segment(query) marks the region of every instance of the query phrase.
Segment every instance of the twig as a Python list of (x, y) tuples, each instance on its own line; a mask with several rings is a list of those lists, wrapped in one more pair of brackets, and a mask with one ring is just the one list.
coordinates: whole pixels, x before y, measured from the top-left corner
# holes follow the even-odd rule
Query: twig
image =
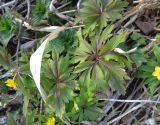
[(150, 50), (154, 44), (156, 40), (157, 39), (148, 39), (151, 41), (148, 45), (144, 47), (144, 50), (145, 52)]
[(13, 0), (13, 1), (6, 3), (0, 6), (0, 9), (2, 9), (6, 7), (12, 6), (17, 0)]
[(71, 13), (78, 11), (76, 10), (71, 10), (62, 12), (60, 13), (64, 14)]
[(79, 25), (77, 26), (67, 27), (64, 29), (72, 29), (84, 27), (84, 25)]
[(131, 24), (137, 19), (138, 15), (135, 15), (132, 17), (131, 18), (124, 26), (126, 28)]
[(31, 9), (30, 0), (26, 0), (27, 4), (27, 15), (26, 16), (27, 20), (29, 20), (30, 14)]
[(79, 0), (77, 4), (77, 9), (79, 13), (80, 7), (80, 3), (81, 5), (82, 0)]
[(137, 0), (133, 1), (133, 4), (137, 4), (141, 1), (139, 0), (135, 1)]
[(57, 10), (61, 9), (66, 6), (70, 4), (71, 2), (72, 1), (68, 2), (57, 8)]
[(40, 114), (42, 114), (43, 108), (43, 99), (41, 99), (40, 104)]
[[(28, 23), (24, 21), (23, 23), (23, 27), (24, 26), (28, 29), (36, 31), (47, 32), (52, 32), (58, 28), (61, 28), (58, 26), (54, 26), (40, 27), (36, 27), (32, 26)], [(84, 27), (84, 25), (77, 25), (79, 26), (66, 27), (66, 29), (70, 29), (77, 28)], [(22, 20), (21, 19), (15, 18), (15, 21), (18, 22), (22, 22)]]
[(159, 32), (160, 32), (160, 28), (154, 27), (154, 30), (158, 31)]
[[(136, 105), (136, 101), (135, 103), (122, 103), (116, 108), (113, 110), (120, 111), (120, 114), (119, 115), (123, 114), (124, 112), (132, 108)], [(130, 100), (137, 96), (137, 94), (136, 96), (137, 92), (141, 89), (143, 82), (140, 82), (139, 84), (139, 80), (136, 80), (135, 85), (133, 89), (131, 95), (125, 100)], [(142, 94), (138, 96), (137, 100), (138, 100), (142, 99), (144, 94), (146, 93), (144, 91)], [(119, 122), (118, 120), (116, 123)], [(138, 83), (138, 87), (137, 85)]]
[(12, 75), (11, 71), (9, 71), (0, 76), (0, 80), (8, 77), (12, 76)]
[(160, 104), (160, 101), (150, 100), (128, 100), (114, 99), (98, 99), (101, 100), (113, 102), (117, 102), (128, 103), (153, 103)]
[(34, 46), (37, 40), (34, 40), (27, 42), (21, 45), (20, 48), (21, 50), (26, 51)]
[(115, 122), (119, 120), (128, 114), (134, 111), (135, 110), (136, 110), (144, 106), (145, 104), (146, 103), (141, 104), (143, 103), (139, 104), (138, 105), (134, 107), (130, 110), (124, 113), (118, 117), (117, 117), (114, 119), (106, 123), (106, 125), (110, 125)]
[(23, 21), (19, 24), (19, 30), (17, 38), (18, 40), (17, 48), (16, 52), (15, 56), (16, 54), (17, 65), (19, 68), (19, 55), (20, 43), (20, 39), (22, 27)]
[(20, 94), (16, 94), (14, 97), (13, 99), (12, 97), (12, 99), (8, 101), (8, 104), (15, 100), (19, 95)]
[[(103, 109), (103, 111), (107, 114), (113, 106), (115, 103), (116, 102), (109, 102)], [(116, 92), (113, 96), (112, 98), (116, 98), (115, 99), (119, 98), (121, 94), (118, 92)], [(128, 87), (132, 82), (134, 79), (133, 77), (127, 84), (127, 89)], [(103, 117), (99, 117), (97, 120), (97, 122), (99, 122), (101, 121)], [(101, 124), (102, 123), (100, 123), (100, 124)]]
[[(25, 7), (26, 3), (26, 1), (23, 1), (22, 3), (16, 6), (16, 10), (18, 11), (21, 10), (25, 10), (23, 8)], [(35, 0), (29, 0), (31, 5), (32, 4), (33, 4)]]
[(73, 21), (75, 19), (73, 18), (68, 16), (61, 13), (56, 9), (58, 8), (55, 8), (54, 4), (57, 2), (54, 0), (52, 0), (50, 4), (49, 9), (50, 12), (54, 12), (59, 18), (69, 21)]

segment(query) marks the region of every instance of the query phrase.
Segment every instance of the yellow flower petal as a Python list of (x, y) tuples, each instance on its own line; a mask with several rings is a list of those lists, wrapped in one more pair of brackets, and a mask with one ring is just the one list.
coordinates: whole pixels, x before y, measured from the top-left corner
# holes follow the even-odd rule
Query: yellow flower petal
[(47, 120), (47, 125), (55, 125), (55, 118), (53, 117), (49, 117)]
[(160, 76), (157, 76), (157, 79), (160, 80)]
[(155, 70), (152, 74), (153, 76), (157, 77), (158, 80), (160, 80), (160, 67), (158, 65), (157, 67), (156, 65)]
[(16, 89), (16, 84), (13, 79), (8, 79), (5, 83), (7, 84), (5, 85), (14, 89)]
[(160, 67), (158, 66), (156, 66), (155, 69), (155, 71), (160, 71)]

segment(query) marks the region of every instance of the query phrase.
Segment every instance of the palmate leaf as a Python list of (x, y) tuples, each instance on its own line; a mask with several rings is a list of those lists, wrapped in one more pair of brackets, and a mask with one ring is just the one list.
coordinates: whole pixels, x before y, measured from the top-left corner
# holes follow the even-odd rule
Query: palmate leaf
[(94, 62), (92, 61), (86, 61), (82, 63), (81, 63), (75, 68), (74, 73), (78, 73), (84, 71), (90, 67), (91, 68), (92, 67)]
[[(91, 90), (95, 92), (100, 90), (102, 91), (108, 89), (109, 84), (113, 91), (114, 89), (117, 90), (123, 94), (125, 94), (125, 80), (129, 78), (127, 74), (123, 68), (119, 65), (117, 64), (116, 66), (112, 64), (112, 65), (107, 62), (103, 62), (103, 64), (99, 65), (98, 64), (93, 67), (89, 67), (84, 70), (83, 71), (83, 75), (86, 75), (86, 80), (83, 81), (87, 84), (86, 86), (90, 88), (89, 86), (92, 86), (92, 88)], [(92, 81), (92, 85), (88, 84), (88, 81)]]
[(136, 52), (130, 55), (131, 59), (133, 60), (137, 67), (139, 67), (145, 62), (147, 62), (148, 55), (144, 53), (146, 52), (142, 49), (138, 49)]
[[(81, 51), (82, 53), (81, 49), (82, 50), (84, 51), (84, 55), (86, 53), (90, 53), (92, 50), (93, 52), (92, 47), (85, 39), (81, 38), (82, 37), (82, 33), (81, 32), (83, 31), (79, 30), (78, 35), (79, 41), (80, 39), (79, 48), (78, 47), (76, 51), (79, 51), (77, 50)], [(81, 50), (79, 50), (79, 49), (80, 49)]]
[[(99, 34), (101, 36), (96, 36), (90, 41), (89, 42), (83, 39), (81, 39), (79, 49), (78, 47), (74, 53), (76, 59), (77, 57), (79, 62), (78, 64), (75, 68), (75, 73), (79, 73), (80, 74), (85, 75), (86, 80), (84, 80), (84, 83), (89, 83), (86, 81), (92, 81), (93, 86), (94, 90), (92, 91), (104, 90), (102, 89), (107, 89), (107, 88), (110, 83), (110, 88), (111, 86), (113, 91), (114, 89), (119, 91), (123, 94), (125, 94), (125, 80), (129, 79), (128, 75), (127, 74), (123, 68), (127, 67), (131, 69), (131, 63), (132, 63), (126, 55), (122, 55), (118, 53), (114, 52), (114, 50), (120, 43), (124, 42), (127, 37), (128, 32), (124, 31), (118, 35), (116, 35), (112, 36), (111, 31), (112, 33), (113, 28), (112, 24), (111, 26), (107, 26), (107, 28)], [(103, 34), (106, 33), (106, 36)]]
[(57, 115), (57, 116), (61, 117), (65, 111), (65, 106), (67, 102), (68, 104), (70, 100), (72, 100), (74, 95), (72, 87), (70, 87), (66, 85), (62, 84), (63, 85), (55, 85), (53, 89), (54, 90), (51, 90), (47, 100), (47, 104), (49, 104), (53, 106), (55, 108), (53, 109), (54, 111)]
[(129, 37), (133, 40), (134, 40), (136, 44), (133, 46), (138, 47), (144, 45), (146, 45), (146, 39), (144, 38), (145, 37), (140, 34), (141, 33), (136, 32), (132, 32), (134, 33)]
[(11, 57), (10, 54), (8, 54), (7, 50), (4, 48), (0, 47), (0, 63), (5, 69), (9, 69), (11, 65), (11, 59), (10, 61)]
[(47, 10), (48, 5), (47, 1), (43, 0), (37, 0), (36, 4), (33, 9), (32, 14), (32, 21), (33, 25), (39, 25), (42, 21), (43, 20), (48, 17), (48, 8)]
[(86, 87), (82, 85), (81, 88), (80, 93), (76, 98), (74, 104), (75, 102), (74, 106), (75, 105), (72, 110), (71, 113), (68, 113), (69, 117), (74, 121), (93, 121), (97, 119), (98, 117), (104, 115), (103, 111), (98, 107), (98, 101), (95, 96), (88, 91)]
[(120, 53), (114, 53), (114, 52), (111, 54), (107, 54), (109, 55), (104, 56), (104, 58), (106, 61), (113, 60), (117, 62), (119, 62), (119, 64), (120, 64), (125, 67), (125, 66), (130, 69), (132, 68), (131, 65), (132, 61), (130, 59), (123, 55), (118, 54)]
[(57, 115), (61, 117), (62, 115), (65, 111), (65, 104), (70, 102), (69, 101), (73, 99), (74, 94), (73, 89), (74, 91), (75, 83), (74, 78), (75, 76), (71, 74), (72, 72), (72, 67), (70, 67), (71, 62), (69, 58), (69, 56), (61, 57), (60, 59), (59, 54), (57, 54), (57, 51), (54, 51), (52, 57), (53, 58), (46, 61), (45, 59), (45, 64), (42, 69), (43, 75), (44, 76), (43, 79), (49, 79), (50, 82), (52, 82), (48, 85), (47, 85), (44, 83), (41, 84), (44, 86), (45, 90), (47, 90), (48, 94), (47, 104), (52, 105), (54, 112), (56, 112)]
[(149, 90), (152, 96), (153, 94), (154, 96), (155, 91), (156, 93), (155, 89), (156, 91), (158, 84), (159, 86), (159, 82), (157, 81), (153, 81), (149, 83), (151, 84), (148, 85)]
[(154, 50), (154, 54), (156, 58), (158, 63), (160, 63), (160, 49), (155, 43), (153, 48)]
[(149, 56), (151, 57), (147, 59), (146, 63), (139, 67), (138, 72), (136, 75), (136, 77), (145, 79), (144, 82), (145, 83), (146, 83), (148, 88), (150, 91), (151, 95), (153, 95), (154, 94), (157, 87), (160, 83), (156, 75), (155, 77), (153, 74), (155, 72), (155, 68), (158, 67), (160, 67), (160, 61), (159, 59), (160, 55), (159, 57), (160, 52), (160, 48), (159, 46), (155, 44), (153, 47), (153, 53)]
[(111, 38), (105, 45), (101, 50), (100, 53), (101, 55), (105, 54), (108, 50), (112, 50), (111, 51), (115, 49), (119, 44), (125, 41), (128, 34), (128, 32), (126, 31), (121, 32), (119, 35), (118, 35)]
[(78, 47), (79, 43), (78, 39), (77, 41), (78, 36), (77, 38), (77, 33), (75, 29), (68, 29), (70, 30), (66, 30), (60, 33), (60, 35), (55, 39), (49, 42), (49, 46), (48, 44), (49, 50), (51, 50), (54, 48), (52, 47), (57, 48), (58, 48), (59, 52), (64, 51), (65, 53), (69, 51), (73, 51), (74, 49)]
[(154, 73), (155, 67), (159, 65), (157, 62), (153, 61), (153, 58), (152, 60), (148, 60), (148, 61), (147, 65), (143, 65), (138, 69), (138, 73), (136, 75), (137, 78), (141, 78), (145, 79), (144, 83), (146, 84), (152, 96), (153, 95), (154, 95), (156, 89), (159, 84), (159, 83), (158, 79), (154, 76), (152, 75), (153, 71)]
[(73, 114), (71, 114), (71, 119), (74, 121), (80, 121), (78, 122), (83, 121), (87, 121), (85, 120), (90, 121), (94, 121), (99, 117), (97, 116), (102, 116), (103, 113), (102, 112), (100, 108), (92, 106), (88, 107), (85, 108), (87, 109), (81, 109), (78, 111), (73, 112)]
[(6, 16), (7, 17), (4, 16), (2, 17), (0, 17), (0, 28), (1, 26), (0, 31), (0, 43), (1, 43), (6, 47), (8, 44), (9, 40), (13, 37), (14, 25), (12, 22), (11, 18)]
[(114, 25), (108, 25), (102, 32), (101, 34), (100, 41), (105, 41), (112, 36), (111, 32), (113, 31), (114, 27)]
[(109, 65), (108, 63), (109, 78), (109, 82), (111, 86), (113, 86), (114, 89), (117, 90), (124, 95), (126, 90), (126, 87), (125, 82), (126, 84), (125, 80), (130, 78), (128, 76), (124, 69), (123, 69), (118, 65), (113, 64), (115, 63), (110, 63)]
[(107, 6), (106, 5), (106, 10), (108, 18), (112, 18), (110, 19), (113, 20), (120, 19), (122, 17), (122, 13), (124, 9), (124, 7), (125, 7), (129, 4), (125, 1), (113, 0), (108, 0), (109, 2)]
[(7, 114), (7, 125), (17, 125), (16, 120), (13, 115), (14, 114), (8, 113)]
[(127, 5), (127, 2), (123, 1), (115, 0), (87, 0), (83, 2), (82, 5), (83, 6), (81, 10), (80, 8), (80, 15), (81, 19), (82, 19), (89, 29), (94, 25), (94, 27), (93, 27), (94, 29), (97, 25), (101, 27), (107, 26), (106, 25), (108, 20), (109, 21), (113, 21), (117, 19), (121, 18), (124, 7), (128, 6)]
[[(108, 81), (108, 73), (105, 68), (100, 66), (101, 65), (96, 65), (93, 69), (92, 74), (90, 80), (92, 84), (93, 85), (89, 85), (92, 86), (92, 91), (98, 92), (101, 91), (99, 92), (107, 90), (109, 88), (108, 84), (109, 86)], [(90, 88), (89, 86), (88, 88)]]

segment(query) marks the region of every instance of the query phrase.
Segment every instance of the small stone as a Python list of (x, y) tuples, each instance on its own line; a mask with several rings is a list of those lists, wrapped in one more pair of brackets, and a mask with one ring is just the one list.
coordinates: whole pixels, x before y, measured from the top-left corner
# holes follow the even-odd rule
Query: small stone
[(138, 19), (135, 23), (140, 30), (146, 35), (147, 35), (152, 32), (154, 31), (154, 26), (149, 22), (144, 22), (139, 20)]

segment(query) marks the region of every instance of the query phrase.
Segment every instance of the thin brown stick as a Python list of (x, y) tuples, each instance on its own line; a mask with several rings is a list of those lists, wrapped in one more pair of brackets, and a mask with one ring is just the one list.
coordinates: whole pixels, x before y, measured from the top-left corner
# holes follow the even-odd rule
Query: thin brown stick
[(11, 6), (15, 3), (16, 3), (17, 0), (12, 0), (14, 1), (11, 1), (0, 6), (0, 9), (4, 9), (3, 8)]
[(128, 100), (114, 99), (98, 99), (101, 101), (105, 101), (116, 102), (129, 103), (153, 103), (160, 104), (160, 103), (159, 99), (158, 101), (152, 100)]
[(26, 16), (27, 20), (29, 20), (31, 8), (30, 0), (26, 0), (27, 4), (27, 15)]
[(106, 125), (110, 125), (115, 122), (119, 120), (128, 114), (144, 106), (145, 104), (146, 103), (141, 104), (143, 103), (139, 104), (138, 105), (134, 107), (130, 110), (126, 112), (112, 120), (106, 123)]

